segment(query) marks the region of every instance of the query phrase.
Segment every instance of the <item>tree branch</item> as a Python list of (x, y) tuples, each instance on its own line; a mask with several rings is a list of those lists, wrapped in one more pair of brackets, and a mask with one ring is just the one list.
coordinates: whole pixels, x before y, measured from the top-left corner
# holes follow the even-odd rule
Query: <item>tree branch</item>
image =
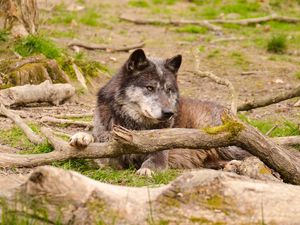
[(138, 131), (130, 131), (121, 127), (114, 127), (112, 133), (115, 140), (111, 142), (101, 143), (92, 143), (83, 149), (79, 149), (72, 147), (67, 143), (55, 137), (52, 131), (48, 128), (42, 128), (42, 132), (56, 149), (52, 152), (43, 154), (30, 155), (0, 154), (0, 167), (30, 167), (48, 164), (55, 161), (63, 161), (69, 159), (92, 158), (107, 158), (119, 156), (125, 154), (131, 154), (138, 153), (145, 154), (157, 151), (180, 148), (191, 149), (208, 149), (235, 145), (241, 147), (262, 160), (265, 164), (279, 173), (286, 182), (300, 184), (300, 158), (296, 157), (289, 152), (273, 143), (271, 140), (265, 137), (254, 128), (248, 125), (230, 118), (224, 118), (224, 124), (220, 126), (216, 127), (202, 129), (166, 129)]
[(44, 139), (42, 138), (34, 132), (32, 130), (23, 120), (20, 116), (5, 108), (6, 107), (2, 104), (1, 103), (0, 110), (0, 114), (5, 116), (12, 120), (17, 126), (21, 128), (27, 137), (32, 143), (36, 144), (40, 144), (44, 142)]
[(151, 25), (161, 24), (168, 25), (174, 25), (176, 26), (181, 25), (185, 25), (189, 24), (201, 26), (213, 31), (221, 31), (222, 29), (221, 27), (211, 24), (210, 22), (205, 20), (201, 21), (188, 20), (184, 20), (162, 19), (146, 19), (136, 18), (126, 15), (122, 15), (121, 14), (120, 19), (125, 21), (134, 23), (140, 25), (150, 24)]
[(297, 86), (297, 87), (289, 91), (284, 92), (286, 93), (281, 93), (275, 96), (266, 97), (266, 98), (259, 100), (247, 103), (242, 104), (238, 106), (237, 110), (240, 111), (246, 111), (257, 108), (263, 107), (280, 102), (286, 100), (296, 97), (299, 97), (300, 95), (300, 86)]

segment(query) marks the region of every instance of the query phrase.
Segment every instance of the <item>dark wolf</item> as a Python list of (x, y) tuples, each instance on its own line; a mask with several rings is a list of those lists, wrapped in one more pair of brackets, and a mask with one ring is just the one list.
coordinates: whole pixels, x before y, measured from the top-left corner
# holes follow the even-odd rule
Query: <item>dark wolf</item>
[[(88, 145), (93, 139), (97, 142), (104, 142), (110, 140), (110, 135), (113, 125), (119, 125), (131, 130), (144, 130), (181, 127), (179, 128), (198, 128), (218, 125), (222, 124), (221, 117), (224, 112), (229, 112), (226, 108), (213, 103), (183, 98), (180, 97), (177, 82), (177, 74), (182, 62), (182, 56), (178, 55), (167, 59), (163, 59), (147, 57), (142, 49), (138, 49), (133, 52), (115, 76), (104, 86), (100, 90), (97, 97), (97, 106), (95, 111), (93, 137), (83, 133), (76, 134), (72, 137), (71, 144), (76, 145)], [(219, 168), (222, 164), (224, 160), (230, 160), (222, 157), (222, 149), (217, 150), (203, 151), (179, 149), (169, 151), (167, 150), (146, 155), (140, 155), (134, 154), (122, 156), (112, 161), (120, 168), (127, 168), (134, 165), (138, 170), (138, 174), (151, 175), (152, 170), (162, 170), (169, 167), (174, 168), (197, 168), (202, 167)], [(234, 155), (233, 158), (240, 158), (245, 156), (238, 155)]]

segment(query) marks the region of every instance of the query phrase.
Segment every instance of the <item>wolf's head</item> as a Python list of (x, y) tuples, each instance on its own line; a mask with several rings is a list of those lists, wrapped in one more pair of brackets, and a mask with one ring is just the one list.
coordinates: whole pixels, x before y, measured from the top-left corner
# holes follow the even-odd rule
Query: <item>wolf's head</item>
[(178, 109), (179, 93), (177, 83), (177, 73), (181, 64), (182, 59), (181, 54), (165, 60), (154, 58), (147, 58), (143, 50), (139, 49), (133, 52), (121, 69), (121, 86), (116, 98), (119, 104), (122, 105), (122, 111), (134, 120), (139, 122), (158, 123), (172, 119)]

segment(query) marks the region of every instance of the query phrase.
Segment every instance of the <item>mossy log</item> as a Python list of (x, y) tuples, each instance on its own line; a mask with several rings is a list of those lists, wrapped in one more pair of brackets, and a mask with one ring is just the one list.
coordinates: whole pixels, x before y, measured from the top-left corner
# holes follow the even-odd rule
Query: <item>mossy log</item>
[(71, 146), (66, 142), (54, 136), (50, 129), (46, 128), (42, 128), (43, 133), (55, 149), (53, 152), (40, 154), (30, 155), (0, 154), (0, 167), (30, 167), (48, 164), (57, 161), (63, 161), (69, 159), (96, 158), (105, 158), (116, 157), (125, 154), (149, 154), (149, 153), (163, 150), (181, 148), (189, 149), (208, 150), (215, 148), (231, 146), (239, 146), (256, 156), (268, 166), (280, 174), (282, 179), (286, 182), (296, 184), (300, 184), (300, 157), (277, 145), (254, 128), (240, 121), (228, 117), (224, 118), (223, 125), (215, 128), (205, 129), (166, 129), (138, 131), (130, 131), (124, 128), (116, 126), (112, 132), (114, 139), (113, 141), (104, 143), (93, 143), (84, 148), (80, 147), (76, 148)]
[[(62, 224), (140, 224), (165, 224), (243, 224), (297, 224), (300, 220), (300, 198), (294, 197), (300, 195), (300, 187), (282, 183), (258, 181), (231, 173), (206, 169), (185, 173), (170, 184), (155, 188), (143, 187), (139, 188), (133, 187), (125, 187), (98, 182), (74, 172), (48, 166), (44, 166), (35, 169), (28, 177), (18, 178), (18, 183), (15, 176), (10, 181), (8, 177), (0, 178), (0, 196), (3, 200), (1, 209), (5, 219), (9, 213), (51, 224), (57, 223)], [(6, 186), (11, 183), (10, 188)]]
[(39, 56), (34, 56), (22, 59), (14, 59), (2, 60), (0, 63), (0, 73), (2, 74), (1, 79), (1, 84), (0, 88), (8, 88), (8, 87), (24, 85), (29, 84), (39, 84), (46, 80), (49, 80), (54, 83), (67, 83), (70, 81), (68, 77), (62, 69), (60, 68), (55, 60), (49, 60), (42, 56), (38, 55)]
[(70, 84), (52, 84), (48, 79), (42, 83), (38, 85), (29, 85), (29, 84), (22, 86), (18, 86), (0, 90), (0, 101), (3, 105), (8, 106), (24, 105), (32, 103), (43, 102), (50, 103), (54, 105), (58, 105), (69, 99), (75, 95), (75, 88)]

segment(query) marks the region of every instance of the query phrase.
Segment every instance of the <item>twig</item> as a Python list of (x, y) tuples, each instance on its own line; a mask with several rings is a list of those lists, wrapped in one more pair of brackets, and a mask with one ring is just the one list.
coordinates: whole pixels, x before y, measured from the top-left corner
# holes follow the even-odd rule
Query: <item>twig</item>
[(81, 127), (93, 128), (93, 124), (91, 122), (81, 121), (77, 121), (66, 119), (60, 119), (47, 116), (43, 117), (42, 117), (40, 121), (43, 123), (59, 124), (70, 125), (75, 125)]
[(244, 71), (240, 73), (242, 74), (240, 75), (244, 76), (253, 75), (257, 74), (257, 71)]
[(0, 114), (1, 114), (7, 117), (13, 121), (17, 126), (21, 128), (27, 137), (32, 143), (36, 144), (40, 144), (44, 142), (44, 139), (42, 138), (34, 132), (32, 130), (21, 118), (20, 116), (5, 108), (6, 107), (2, 104), (1, 103), (0, 110)]
[(222, 29), (221, 27), (211, 24), (210, 22), (205, 20), (201, 21), (188, 20), (184, 20), (162, 19), (148, 19), (134, 18), (130, 16), (126, 15), (122, 15), (121, 14), (120, 19), (125, 21), (134, 23), (140, 25), (150, 24), (151, 25), (161, 24), (168, 25), (174, 25), (176, 26), (181, 25), (185, 25), (189, 24), (201, 26), (213, 31), (221, 31)]
[(53, 117), (57, 118), (61, 118), (65, 119), (66, 118), (76, 118), (89, 117), (93, 117), (94, 115), (94, 113), (82, 113), (80, 114), (65, 114), (53, 115)]
[(210, 41), (211, 44), (222, 42), (237, 41), (241, 41), (246, 39), (243, 37), (228, 37), (226, 38), (221, 38)]
[(73, 43), (69, 43), (68, 46), (69, 47), (71, 48), (78, 47), (84, 48), (88, 50), (101, 50), (112, 53), (115, 52), (127, 52), (130, 50), (131, 50), (144, 47), (145, 43), (143, 42), (136, 44), (118, 48), (110, 46), (106, 46), (94, 44), (79, 42), (71, 42)]
[(237, 110), (240, 111), (246, 111), (257, 108), (263, 107), (280, 102), (286, 100), (300, 96), (300, 86), (297, 87), (289, 91), (284, 92), (286, 93), (281, 93), (275, 96), (271, 96), (263, 99), (243, 104), (238, 106)]
[(228, 24), (234, 24), (245, 25), (249, 25), (267, 22), (271, 21), (275, 21), (291, 23), (298, 23), (300, 22), (300, 18), (288, 17), (283, 16), (279, 16), (275, 14), (271, 14), (273, 15), (263, 17), (253, 18), (237, 20), (224, 20), (220, 19), (210, 20), (207, 21), (211, 23)]
[(275, 125), (268, 131), (267, 132), (265, 135), (268, 136), (279, 126), (277, 125)]
[(83, 75), (79, 69), (76, 64), (73, 63), (72, 66), (74, 71), (77, 78), (77, 79), (83, 87), (83, 88), (87, 90), (88, 88), (86, 84), (86, 81)]

